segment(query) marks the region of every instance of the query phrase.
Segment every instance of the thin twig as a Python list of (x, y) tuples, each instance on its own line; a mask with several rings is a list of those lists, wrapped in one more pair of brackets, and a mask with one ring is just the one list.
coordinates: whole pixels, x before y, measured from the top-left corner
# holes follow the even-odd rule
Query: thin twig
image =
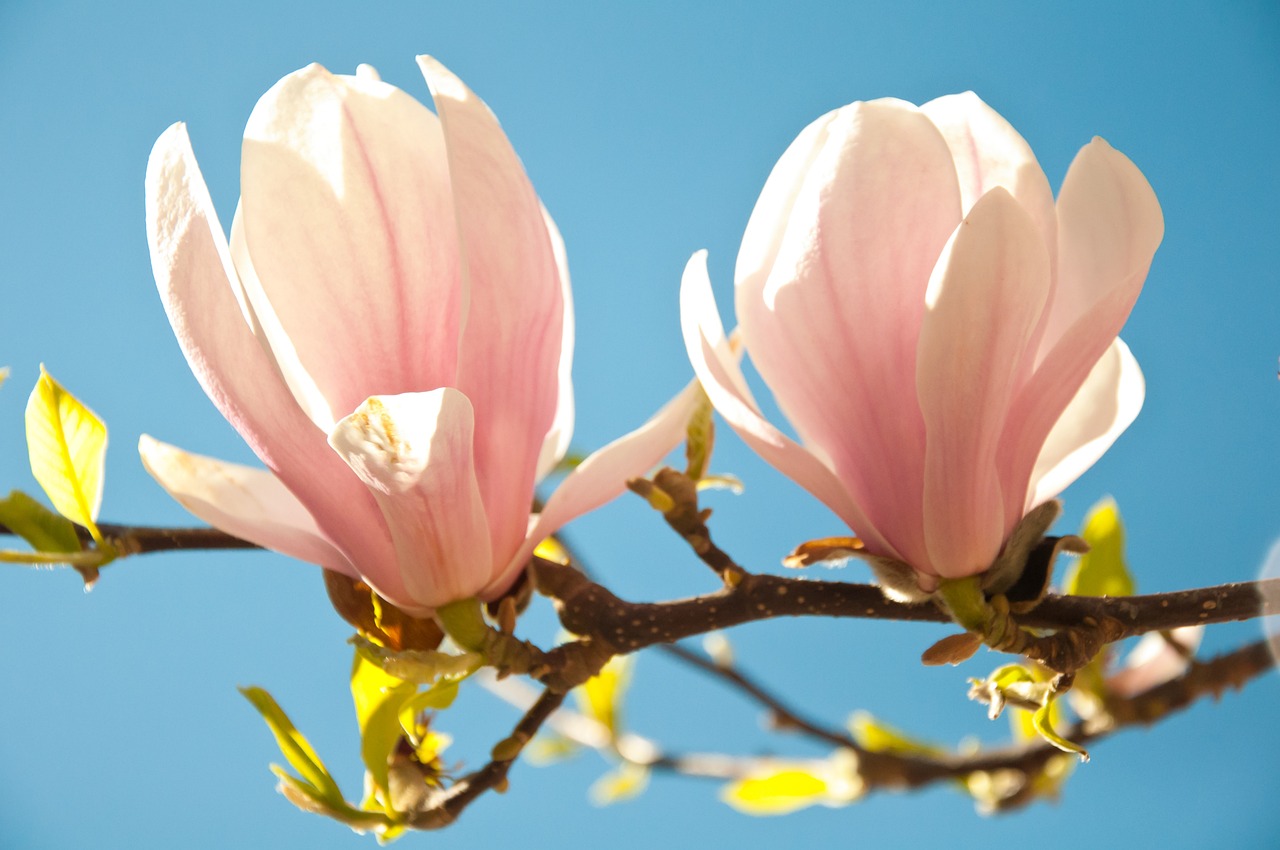
[(724, 681), (745, 694), (768, 710), (776, 728), (797, 730), (826, 743), (859, 751), (860, 749), (848, 734), (821, 725), (805, 717), (737, 668), (719, 664), (677, 644), (661, 645), (671, 655), (684, 662)]
[(510, 736), (495, 748), (495, 757), (478, 770), (460, 779), (446, 791), (435, 799), (433, 807), (414, 814), (408, 822), (414, 829), (438, 829), (452, 824), (469, 805), (487, 791), (503, 787), (510, 768), (524, 747), (553, 713), (560, 707), (566, 695), (548, 689), (543, 692), (515, 726)]

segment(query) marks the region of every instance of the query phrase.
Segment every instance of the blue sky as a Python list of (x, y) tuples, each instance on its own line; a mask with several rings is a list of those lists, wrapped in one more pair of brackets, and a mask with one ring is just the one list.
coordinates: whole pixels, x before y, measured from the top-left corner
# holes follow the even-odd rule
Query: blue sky
[[(368, 61), (390, 81), (427, 100), (413, 55), (431, 52), (458, 73), (497, 113), (567, 241), (578, 315), (576, 447), (590, 450), (632, 427), (689, 378), (676, 311), (680, 271), (692, 251), (708, 247), (719, 302), (731, 305), (731, 267), (746, 219), (773, 161), (811, 119), (850, 101), (892, 95), (916, 102), (972, 88), (1024, 133), (1056, 188), (1076, 149), (1098, 134), (1134, 159), (1156, 189), (1166, 216), (1166, 236), (1124, 335), (1147, 374), (1147, 407), (1106, 458), (1065, 493), (1068, 531), (1099, 496), (1114, 494), (1129, 525), (1131, 562), (1141, 590), (1158, 591), (1253, 578), (1280, 529), (1277, 356), (1280, 352), (1280, 158), (1280, 10), (1264, 2), (887, 3), (249, 2), (206, 4), (0, 0), (0, 361), (13, 371), (0, 393), (0, 487), (34, 490), (22, 445), (22, 409), (40, 362), (105, 418), (111, 431), (104, 519), (172, 525), (191, 521), (142, 471), (133, 446), (144, 431), (196, 451), (249, 462), (250, 454), (197, 387), (173, 339), (151, 279), (143, 227), (142, 180), (150, 144), (170, 122), (184, 120), (224, 222), (236, 204), (240, 132), (257, 97), (284, 74), (315, 60), (338, 72)], [(114, 566), (87, 596), (74, 574), (0, 570), (0, 843), (7, 848), (299, 846), (371, 846), (339, 825), (300, 814), (273, 792), (274, 742), (234, 686), (255, 683), (270, 688), (354, 795), (361, 775), (347, 686), (349, 631), (328, 608), (317, 570), (271, 554), (199, 554), (143, 558)], [(490, 847), (499, 837), (533, 847), (604, 843), (614, 847), (756, 845), (799, 839), (880, 847), (1022, 842), (1055, 848), (1098, 834), (1119, 845), (1272, 847), (1276, 838), (1280, 688), (1274, 676), (1147, 731), (1131, 732), (1099, 746), (1058, 803), (989, 821), (947, 789), (760, 822), (729, 811), (706, 782), (661, 778), (639, 801), (595, 810), (584, 791), (605, 766), (590, 754), (556, 768), (517, 767), (509, 794), (481, 801), (449, 834), (404, 840)], [(1005, 734), (964, 698), (964, 680), (1000, 663), (988, 653), (960, 669), (921, 669), (917, 654), (944, 632), (934, 627), (848, 622), (770, 623), (732, 634), (742, 664), (834, 724), (857, 708), (941, 742)], [(817, 754), (802, 741), (760, 733), (755, 709), (662, 658), (641, 657), (631, 724), (671, 747)], [(771, 569), (797, 541), (841, 532), (826, 510), (751, 455), (725, 430), (714, 466), (746, 481), (744, 496), (712, 495), (717, 539), (751, 569)], [(615, 591), (634, 598), (673, 597), (711, 590), (711, 578), (636, 499), (624, 499), (572, 526), (572, 539)], [(515, 718), (485, 693), (472, 693), (445, 717), (459, 756), (474, 764)], [(1205, 651), (1220, 651), (1257, 636), (1256, 622), (1211, 630)], [(551, 633), (545, 610), (533, 618), (535, 634)]]

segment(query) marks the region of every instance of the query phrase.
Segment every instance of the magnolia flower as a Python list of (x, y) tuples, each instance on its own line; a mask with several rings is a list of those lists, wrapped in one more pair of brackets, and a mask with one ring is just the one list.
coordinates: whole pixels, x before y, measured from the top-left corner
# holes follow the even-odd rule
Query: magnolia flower
[(139, 445), (146, 468), (171, 495), (200, 518), (235, 536), (364, 580), (396, 605), (417, 614), (472, 596), (492, 598), (511, 586), (537, 542), (571, 518), (612, 498), (678, 441), (692, 393), (687, 391), (649, 423), (580, 464), (531, 522), (533, 487), (565, 454), (574, 420), (570, 376), (573, 330), (563, 244), (493, 113), (458, 79), (431, 57), (418, 58), (440, 116), (362, 66), (355, 77), (335, 76), (316, 64), (289, 75), (263, 96), (249, 118), (242, 151), (242, 193), (227, 243), (182, 124), (171, 126), (153, 147), (146, 179), (148, 236), (160, 294), (182, 350), (206, 393), (270, 471), (195, 456), (144, 436)]
[(686, 268), (681, 295), (685, 341), (697, 375), (719, 412), (758, 454), (811, 492), (857, 532), (869, 555), (909, 565), (920, 588), (986, 571), (1019, 521), (1082, 474), (1135, 418), (1144, 394), (1141, 372), (1117, 334), (1132, 308), (1164, 229), (1160, 208), (1146, 180), (1130, 161), (1099, 138), (1082, 148), (1070, 168), (1056, 202), (1031, 149), (1004, 119), (971, 93), (940, 98), (919, 108), (895, 99), (853, 104), (825, 115), (805, 129), (777, 163), (748, 222), (735, 272), (740, 341), (800, 438), (796, 443), (763, 418), (736, 365), (715, 306), (702, 253)]

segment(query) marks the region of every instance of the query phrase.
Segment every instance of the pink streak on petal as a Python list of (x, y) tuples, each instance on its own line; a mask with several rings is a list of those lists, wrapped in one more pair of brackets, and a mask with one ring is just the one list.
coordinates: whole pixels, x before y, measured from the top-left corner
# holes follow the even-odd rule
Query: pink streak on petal
[(376, 580), (398, 574), (408, 595), (410, 611), (419, 612), (474, 596), (490, 581), (493, 569), (488, 526), (476, 479), (472, 453), (475, 415), (466, 396), (451, 387), (428, 392), (369, 398), (356, 412), (340, 421), (330, 436), (330, 444), (369, 489), (383, 513), (395, 545), (397, 560), (378, 566), (371, 577)]
[(900, 556), (868, 519), (832, 471), (815, 455), (786, 436), (764, 419), (748, 391), (736, 358), (730, 350), (712, 292), (706, 266), (706, 251), (699, 251), (692, 256), (685, 270), (681, 287), (681, 321), (686, 348), (697, 376), (715, 408), (744, 441), (765, 460), (814, 495), (860, 536), (871, 552), (896, 558)]
[(996, 461), (997, 446), (1025, 359), (1034, 356), (1029, 346), (1050, 288), (1050, 259), (1033, 220), (1006, 190), (997, 186), (976, 202), (939, 259), (925, 299), (928, 308), (921, 326), (916, 378), (919, 402), (927, 430), (924, 478), (924, 531), (932, 573), (955, 578), (981, 573), (991, 565), (1021, 513), (1006, 516)]
[(242, 161), (242, 205), (247, 248), (280, 322), (280, 333), (268, 336), (272, 345), (290, 344), (329, 405), (326, 418), (307, 405), (318, 427), (326, 429), (373, 393), (393, 394), (454, 383), (463, 301), (453, 203), (439, 120), (424, 106), (396, 88), (371, 78), (339, 77), (314, 64), (283, 79), (258, 102), (246, 127)]
[(475, 461), (477, 478), (489, 520), (494, 552), (502, 559), (519, 548), (526, 536), (530, 503), (542, 445), (556, 417), (565, 307), (561, 291), (561, 278), (539, 202), (519, 160), (493, 114), (458, 78), (434, 59), (423, 56), (417, 60), (431, 90), (443, 124), (470, 301), (461, 342), (457, 386), (470, 399), (475, 411)]
[(144, 468), (171, 496), (193, 514), (221, 531), (294, 558), (357, 577), (357, 572), (347, 559), (324, 535), (309, 512), (275, 475), (269, 472), (190, 453), (144, 435), (139, 440), (139, 450)]
[[(784, 154), (753, 213), (744, 238), (744, 252), (753, 260), (738, 267), (736, 307), (751, 358), (806, 444), (828, 459), (851, 497), (867, 511), (869, 521), (912, 563), (926, 562), (920, 514), (923, 495), (924, 429), (913, 382), (917, 336), (924, 307), (924, 294), (933, 265), (961, 217), (960, 194), (951, 154), (938, 129), (917, 108), (896, 100), (851, 104), (823, 119)], [(763, 261), (756, 259), (751, 244), (777, 245)]]

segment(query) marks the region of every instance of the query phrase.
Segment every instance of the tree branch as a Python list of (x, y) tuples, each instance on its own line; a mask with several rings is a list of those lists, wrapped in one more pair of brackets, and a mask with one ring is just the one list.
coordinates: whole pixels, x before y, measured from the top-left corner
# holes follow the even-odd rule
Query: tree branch
[(438, 829), (452, 824), (470, 804), (487, 791), (504, 788), (510, 767), (543, 724), (563, 704), (566, 694), (547, 689), (543, 692), (515, 726), (510, 736), (495, 746), (491, 760), (480, 769), (460, 779), (439, 795), (433, 798), (431, 807), (416, 813), (409, 819), (409, 826), (419, 830)]
[[(744, 623), (784, 616), (811, 616), (951, 623), (949, 615), (931, 603), (901, 603), (888, 600), (877, 586), (793, 578), (762, 574), (747, 574), (736, 585), (690, 599), (642, 604), (623, 600), (570, 567), (537, 558), (534, 563), (538, 588), (555, 600), (564, 626), (577, 635), (597, 635), (624, 651), (634, 651), (654, 644), (671, 642)], [(1280, 612), (1280, 578), (1144, 596), (1116, 597), (1047, 596), (1035, 610), (1018, 616), (1019, 624), (1037, 628), (1067, 628), (1111, 617), (1122, 625), (1118, 638), (1191, 625), (1245, 620)]]

